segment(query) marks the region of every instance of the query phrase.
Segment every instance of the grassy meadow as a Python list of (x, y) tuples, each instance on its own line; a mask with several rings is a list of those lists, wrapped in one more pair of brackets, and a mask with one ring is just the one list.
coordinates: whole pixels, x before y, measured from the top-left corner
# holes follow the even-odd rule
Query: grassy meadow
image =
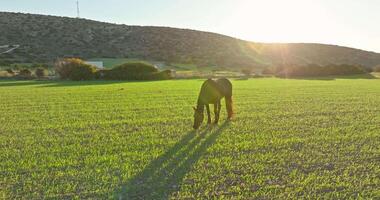
[[(380, 79), (353, 78), (314, 80), (287, 80), (271, 78), (244, 80), (233, 80), (236, 115), (232, 122), (222, 122), (217, 126), (204, 126), (197, 132), (192, 130), (193, 109), (203, 80), (181, 80), (142, 82), (76, 82), (22, 81), (2, 80), (0, 86), (0, 199), (84, 199), (88, 198), (101, 199), (280, 199), (316, 198), (329, 199), (380, 199)], [(223, 103), (222, 118), (226, 114)]]

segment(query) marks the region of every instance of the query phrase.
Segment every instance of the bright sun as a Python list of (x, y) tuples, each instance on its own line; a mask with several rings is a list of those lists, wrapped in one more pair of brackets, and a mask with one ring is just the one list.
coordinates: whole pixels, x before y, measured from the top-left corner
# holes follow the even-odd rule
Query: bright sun
[(319, 5), (308, 0), (291, 0), (287, 1), (271, 0), (261, 1), (263, 0), (240, 0), (232, 12), (231, 15), (226, 17), (224, 26), (232, 28), (233, 30), (230, 29), (231, 35), (250, 40), (269, 42), (293, 42), (307, 40), (311, 38), (320, 38), (320, 40), (324, 40), (326, 35), (325, 31), (329, 23), (320, 23), (323, 22), (331, 22), (331, 19), (325, 10)]

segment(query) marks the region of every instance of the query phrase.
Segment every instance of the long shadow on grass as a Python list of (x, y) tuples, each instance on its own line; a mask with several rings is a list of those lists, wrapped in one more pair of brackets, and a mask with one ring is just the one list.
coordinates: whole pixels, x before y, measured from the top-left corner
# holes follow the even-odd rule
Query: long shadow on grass
[(172, 193), (180, 190), (180, 185), (184, 177), (191, 169), (194, 164), (199, 160), (209, 147), (213, 145), (218, 137), (229, 124), (230, 123), (226, 122), (219, 127), (209, 128), (198, 133), (192, 131), (187, 134), (177, 143), (165, 153), (153, 161), (139, 173), (122, 186), (116, 193), (115, 198), (120, 199), (168, 199)]

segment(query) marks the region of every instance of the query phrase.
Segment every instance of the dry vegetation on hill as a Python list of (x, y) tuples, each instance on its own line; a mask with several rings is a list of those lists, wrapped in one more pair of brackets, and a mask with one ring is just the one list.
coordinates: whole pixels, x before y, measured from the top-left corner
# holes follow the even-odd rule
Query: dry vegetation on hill
[(361, 65), (372, 67), (380, 63), (380, 54), (344, 47), (316, 44), (273, 44), (253, 43), (218, 34), (191, 30), (162, 27), (150, 27), (119, 25), (82, 19), (26, 14), (0, 12), (0, 26), (2, 27), (0, 37), (0, 45), (13, 44), (18, 44), (22, 46), (11, 54), (0, 55), (0, 60), (12, 60), (16, 62), (46, 62), (62, 56), (73, 55), (80, 56), (84, 58), (136, 58), (149, 60), (162, 61), (169, 63), (190, 63), (199, 66), (216, 66), (230, 69), (249, 68), (262, 68), (279, 64), (303, 65), (312, 63), (321, 65), (332, 64), (342, 64)]

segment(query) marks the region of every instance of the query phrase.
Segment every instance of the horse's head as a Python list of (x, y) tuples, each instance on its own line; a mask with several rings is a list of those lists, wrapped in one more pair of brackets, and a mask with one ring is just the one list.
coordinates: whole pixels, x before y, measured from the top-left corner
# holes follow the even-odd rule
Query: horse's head
[(194, 108), (194, 123), (193, 127), (194, 129), (198, 129), (201, 125), (204, 119), (204, 116), (203, 111), (199, 110), (197, 110), (194, 106), (193, 110)]

